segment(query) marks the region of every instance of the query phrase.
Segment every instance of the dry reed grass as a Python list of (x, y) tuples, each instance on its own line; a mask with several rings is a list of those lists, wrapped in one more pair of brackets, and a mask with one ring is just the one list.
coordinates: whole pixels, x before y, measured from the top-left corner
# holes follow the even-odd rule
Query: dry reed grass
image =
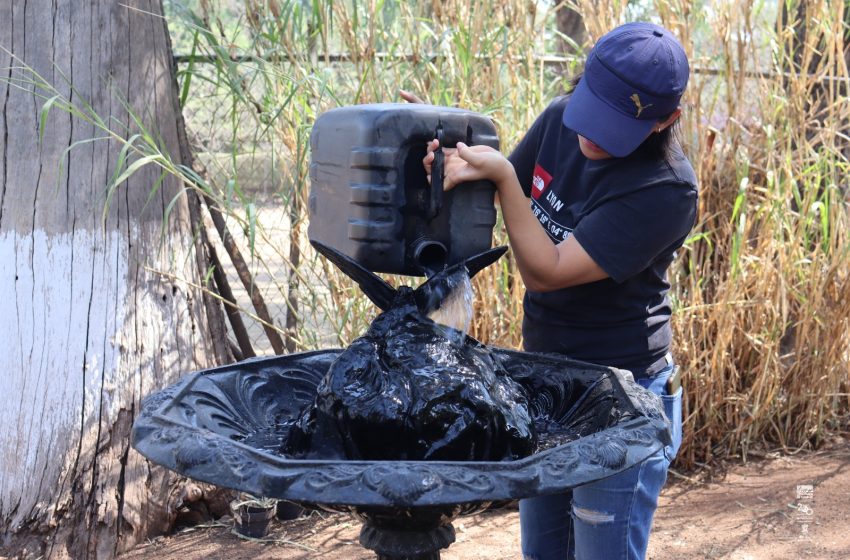
[(846, 136), (850, 107), (847, 97), (847, 15), (841, 6), (818, 2), (789, 6), (790, 17), (776, 14), (771, 75), (748, 81), (745, 74), (764, 61), (751, 38), (757, 35), (757, 14), (739, 3), (722, 4), (710, 22), (717, 36), (723, 38), (720, 99), (705, 98), (706, 85), (697, 83), (690, 96), (691, 114), (707, 117), (720, 106), (726, 114), (725, 129), (718, 131), (689, 122), (690, 134), (701, 183), (700, 224), (674, 272), (676, 355), (686, 374), (688, 393), (682, 463), (689, 465), (719, 456), (742, 455), (763, 442), (788, 448), (816, 446), (827, 432), (847, 422), (850, 291), (848, 279), (847, 147)]

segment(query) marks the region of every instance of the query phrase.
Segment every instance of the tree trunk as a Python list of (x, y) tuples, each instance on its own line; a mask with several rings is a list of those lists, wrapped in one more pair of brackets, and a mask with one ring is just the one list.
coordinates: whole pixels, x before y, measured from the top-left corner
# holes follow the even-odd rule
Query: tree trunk
[[(151, 166), (140, 169), (117, 190), (105, 214), (105, 189), (117, 163), (120, 146), (103, 140), (72, 146), (62, 167), (63, 152), (73, 144), (104, 133), (54, 107), (47, 118), (43, 140), (39, 142), (40, 111), (44, 101), (35, 96), (32, 87), (8, 85), (23, 75), (8, 68), (26, 63), (78, 105), (87, 101), (114, 128), (135, 128), (122, 100), (159, 136), (162, 149), (181, 161), (180, 117), (168, 38), (160, 0), (14, 0), (0, 3), (0, 159), (0, 352), (4, 366), (0, 412), (0, 551), (49, 557), (106, 558), (168, 528), (182, 495), (177, 476), (151, 464), (129, 447), (129, 431), (143, 396), (188, 372), (228, 360), (219, 310), (182, 280), (200, 285), (204, 256), (196, 246), (188, 202), (175, 178), (168, 177), (151, 197), (161, 171)], [(163, 219), (165, 209), (177, 197), (166, 224)]]
[(556, 14), (557, 29), (562, 36), (558, 39), (558, 48), (560, 53), (564, 55), (573, 55), (581, 53), (587, 38), (587, 32), (582, 15), (570, 6), (565, 4), (558, 7)]
[[(795, 81), (802, 90), (789, 92), (804, 101), (800, 113), (800, 126), (807, 130), (807, 139), (812, 141), (816, 148), (823, 143), (816, 138), (826, 130), (831, 131), (828, 139), (831, 144), (838, 144), (845, 158), (850, 158), (850, 146), (836, 132), (846, 135), (850, 132), (850, 123), (845, 112), (840, 111), (841, 101), (848, 96), (848, 68), (850, 64), (850, 6), (837, 2), (829, 9), (803, 1), (782, 3), (778, 15), (778, 34), (784, 38), (788, 56), (783, 62), (782, 70), (793, 75), (802, 74), (806, 79)], [(831, 9), (832, 30), (818, 16), (819, 10)], [(791, 79), (785, 78), (785, 89), (791, 91)]]
[[(566, 56), (574, 56), (583, 53), (587, 39), (587, 32), (583, 16), (569, 5), (565, 3), (560, 5), (556, 11), (556, 21), (557, 29), (560, 34), (557, 42), (559, 54)], [(568, 61), (560, 65), (560, 73), (562, 77), (569, 79), (573, 78), (574, 71), (570, 71), (571, 65)]]

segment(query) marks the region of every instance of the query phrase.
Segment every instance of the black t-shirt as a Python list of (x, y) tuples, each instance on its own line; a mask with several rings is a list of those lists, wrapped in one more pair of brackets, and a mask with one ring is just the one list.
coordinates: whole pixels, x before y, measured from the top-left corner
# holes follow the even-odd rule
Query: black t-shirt
[(533, 211), (555, 244), (572, 235), (609, 277), (603, 280), (549, 292), (525, 292), (523, 331), (525, 350), (561, 353), (580, 360), (629, 369), (638, 377), (651, 374), (660, 368), (671, 342), (669, 288), (665, 273), (695, 222), (697, 200), (696, 175), (678, 145), (667, 160), (650, 160), (636, 153), (627, 157), (592, 161), (580, 152), (576, 133), (562, 125), (562, 114), (569, 97), (563, 96), (550, 103), (509, 157)]

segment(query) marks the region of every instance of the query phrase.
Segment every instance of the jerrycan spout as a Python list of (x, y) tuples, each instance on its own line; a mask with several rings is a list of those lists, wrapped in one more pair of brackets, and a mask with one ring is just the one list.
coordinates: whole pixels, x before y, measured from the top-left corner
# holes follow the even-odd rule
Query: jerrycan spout
[(430, 239), (422, 238), (411, 244), (410, 252), (417, 267), (429, 278), (445, 268), (448, 262), (448, 251), (444, 244)]

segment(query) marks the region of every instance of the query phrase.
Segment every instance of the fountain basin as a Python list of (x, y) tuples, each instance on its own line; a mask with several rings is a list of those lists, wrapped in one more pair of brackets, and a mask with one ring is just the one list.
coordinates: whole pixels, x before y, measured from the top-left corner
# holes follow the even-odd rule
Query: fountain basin
[(300, 460), (279, 454), (291, 424), (314, 399), (318, 385), (341, 350), (327, 350), (255, 359), (190, 374), (175, 384), (147, 397), (133, 428), (133, 446), (148, 459), (191, 478), (260, 496), (279, 498), (334, 511), (350, 512), (364, 521), (360, 543), (377, 552), (379, 558), (439, 558), (439, 550), (454, 542), (453, 518), (513, 500), (560, 492), (616, 474), (638, 463), (671, 440), (659, 398), (632, 382), (629, 372), (554, 356), (493, 349), (513, 379), (527, 389), (540, 440), (538, 451), (522, 459), (510, 461), (384, 461)]

